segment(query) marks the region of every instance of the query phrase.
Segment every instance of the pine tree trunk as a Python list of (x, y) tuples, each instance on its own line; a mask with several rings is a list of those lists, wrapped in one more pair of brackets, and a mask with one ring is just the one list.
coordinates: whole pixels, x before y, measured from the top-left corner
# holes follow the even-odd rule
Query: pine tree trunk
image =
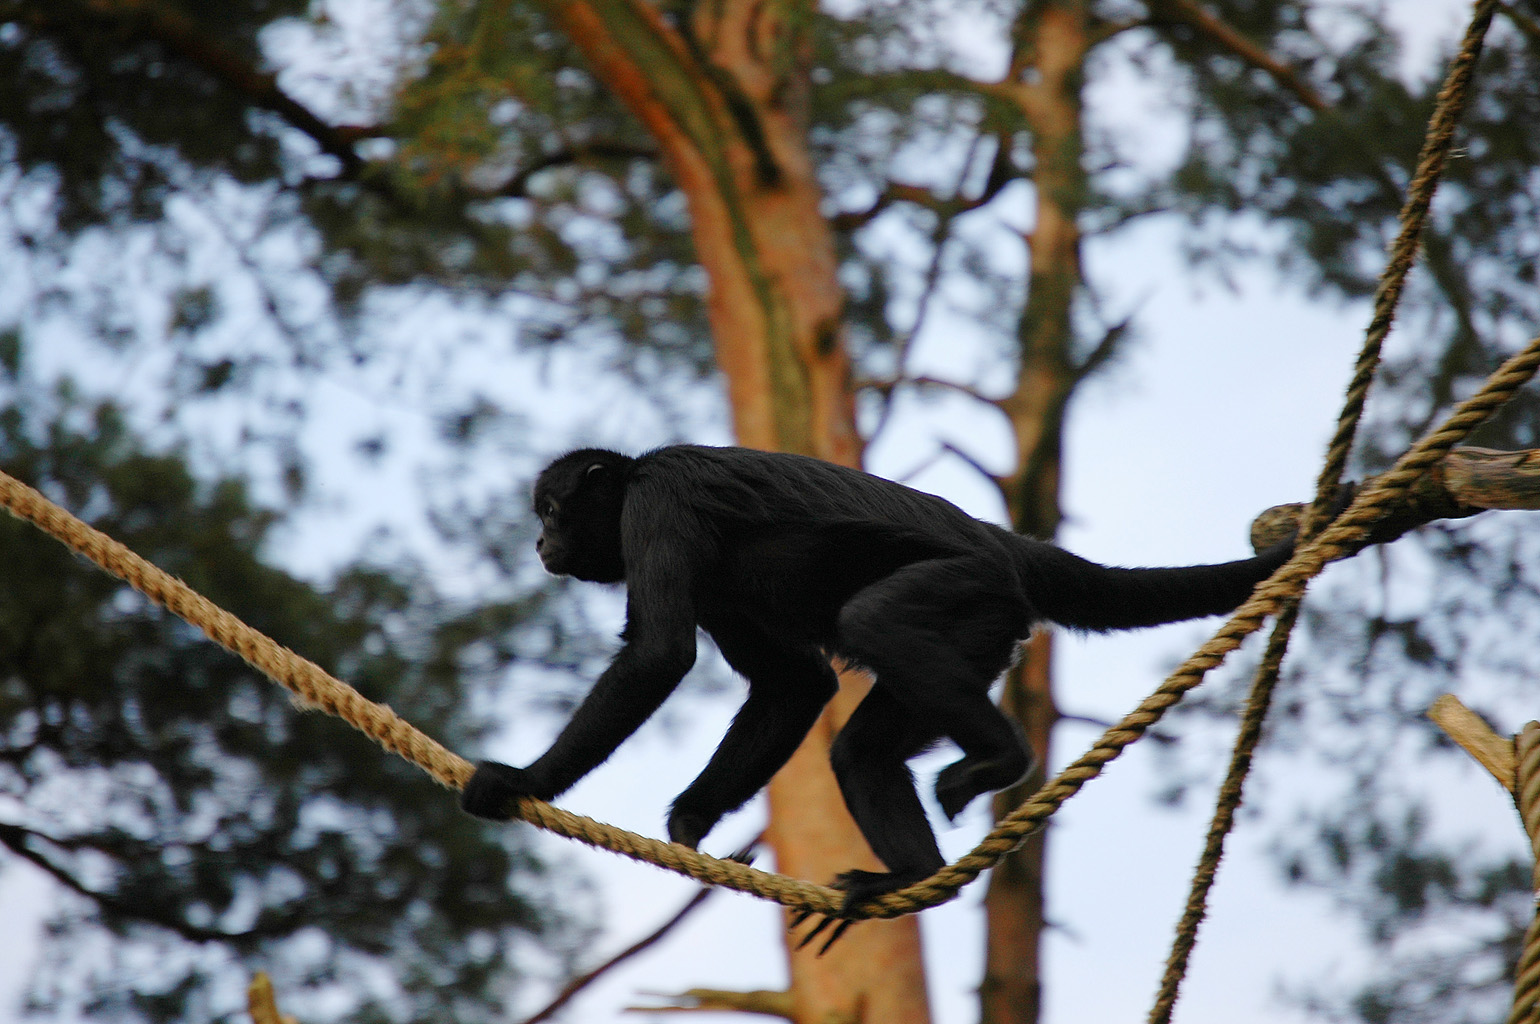
[[(1001, 404), (1011, 422), (1019, 456), (1018, 470), (1004, 485), (1014, 530), (1031, 536), (1052, 540), (1059, 526), (1062, 443), (1066, 406), (1089, 364), (1074, 358), (1073, 302), (1082, 285), (1079, 216), (1087, 197), (1080, 89), (1091, 39), (1084, 0), (1052, 0), (1026, 7), (1015, 31), (1017, 79), (1006, 89), (1030, 128), (1034, 157), (1035, 225), (1026, 241), (1029, 251), (1029, 292), (1019, 326), (1020, 366), (1015, 391)], [(1039, 831), (992, 872), (986, 893), (987, 943), (980, 993), (982, 1024), (1035, 1024), (1041, 1013), (1041, 940), (1046, 921), (1044, 888), (1046, 833)], [(1020, 665), (1009, 675), (1001, 706), (1021, 724), (1041, 763), (1048, 763), (1051, 729), (1058, 716), (1053, 697), (1050, 633), (1043, 629), (1031, 639)], [(1013, 809), (1043, 781), (1041, 769), (1021, 785), (996, 795), (997, 817)]]
[[(737, 440), (745, 446), (810, 454), (853, 467), (861, 463), (833, 235), (820, 209), (820, 194), (807, 144), (805, 55), (796, 28), (805, 5), (735, 0), (692, 6), (689, 23), (669, 23), (653, 6), (633, 0), (551, 1), (547, 9), (586, 56), (598, 76), (656, 137), (668, 167), (687, 198), (696, 253), (710, 281), (708, 307), (719, 363), (727, 379)], [(909, 919), (859, 924), (821, 959), (814, 948), (789, 952), (792, 999), (798, 1024), (860, 1019), (888, 1024), (925, 1024), (929, 1013), (916, 921)], [(854, 706), (867, 683), (858, 676), (844, 678), (840, 695), (771, 786), (769, 841), (781, 871), (823, 882), (852, 866), (878, 867), (847, 813), (829, 768), (828, 750), (837, 726)]]

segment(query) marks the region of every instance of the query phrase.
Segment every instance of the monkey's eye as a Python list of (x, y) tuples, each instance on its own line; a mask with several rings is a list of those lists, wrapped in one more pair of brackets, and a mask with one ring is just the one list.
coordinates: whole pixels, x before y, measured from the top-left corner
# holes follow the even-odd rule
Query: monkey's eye
[(558, 507), (555, 501), (548, 499), (537, 512), (541, 519), (548, 520), (554, 519), (558, 511)]

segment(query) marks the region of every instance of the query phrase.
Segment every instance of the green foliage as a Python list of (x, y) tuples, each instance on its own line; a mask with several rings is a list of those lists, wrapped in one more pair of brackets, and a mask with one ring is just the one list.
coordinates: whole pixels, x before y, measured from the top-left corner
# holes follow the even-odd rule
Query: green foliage
[[(5, 160), (25, 173), (45, 173), (54, 185), (57, 225), (67, 234), (96, 224), (152, 221), (163, 216), (165, 200), (176, 191), (175, 172), (180, 162), (225, 174), (240, 182), (266, 181), (279, 173), (279, 143), (273, 132), (260, 128), (242, 97), (225, 88), (210, 74), (146, 32), (140, 19), (107, 17), (102, 6), (69, 0), (45, 3), (5, 0), (0, 3), (0, 120)], [(191, 0), (167, 0), (163, 6), (212, 34), (234, 55), (259, 64), (258, 32), (276, 18), (303, 15), (308, 0), (257, 0), (214, 7)]]
[[(461, 210), (498, 252), (501, 263), (481, 280), (530, 298), (520, 330), (532, 343), (607, 338), (639, 343), (703, 372), (711, 364), (701, 278), (695, 265), (682, 199), (660, 170), (654, 144), (627, 111), (596, 82), (573, 47), (547, 23), (537, 3), (489, 4), (454, 0), (441, 4), (425, 39), (427, 57), (396, 96), (390, 132), (397, 145), (388, 166), (400, 193), (440, 197)], [(370, 260), (369, 272), (378, 275), (377, 260)]]
[[(1327, 13), (1307, 4), (1219, 3), (1214, 11), (1274, 55), (1282, 55), (1328, 109), (1314, 114), (1257, 69), (1245, 67), (1203, 38), (1174, 29), (1161, 37), (1180, 57), (1190, 84), (1183, 95), (1189, 138), (1185, 159), (1169, 183), (1155, 183), (1129, 207), (1178, 209), (1195, 225), (1190, 241), (1194, 258), (1220, 269), (1248, 250), (1269, 252), (1288, 275), (1313, 288), (1348, 297), (1367, 297), (1374, 288), (1444, 71), (1458, 39), (1447, 40), (1438, 64), (1412, 80), (1402, 69), (1404, 56), (1383, 9), (1370, 5)], [(1455, 156), (1446, 169), (1402, 319), (1421, 341), (1392, 356), (1380, 381), (1394, 394), (1391, 419), (1379, 419), (1366, 442), (1365, 467), (1377, 470), (1478, 381), (1540, 321), (1540, 295), (1532, 285), (1540, 258), (1539, 139), (1526, 127), (1540, 118), (1535, 44), (1500, 15), (1489, 33)], [(1524, 393), (1475, 442), (1508, 447), (1534, 445), (1535, 398)], [(1283, 229), (1271, 242), (1259, 240), (1258, 224)]]
[[(240, 1019), (240, 989), (252, 970), (270, 971), (287, 1007), (315, 1021), (482, 1021), (502, 1014), (520, 978), (516, 948), (532, 940), (560, 944), (573, 922), (553, 902), (559, 879), (530, 851), (524, 829), (487, 827), (458, 812), (454, 796), (332, 717), (296, 711), (280, 688), (31, 527), (5, 516), (0, 530), (0, 793), (9, 809), (0, 825), (0, 861), (31, 862), (72, 892), (59, 906), (31, 994), (34, 1011), (145, 1021)], [(451, 745), (465, 745), (482, 727), (465, 709), (471, 685), (508, 665), (507, 643), (529, 619), (534, 606), (516, 603), (461, 609), (440, 598), (417, 569), (357, 564), (320, 589), (272, 567), (262, 557), (282, 516), (254, 504), (240, 480), (199, 481), (177, 455), (146, 451), (111, 405), (82, 406), (65, 390), (47, 400), (14, 375), (0, 390), (0, 463), (281, 642), (309, 656)], [(148, 954), (155, 971), (132, 966)]]

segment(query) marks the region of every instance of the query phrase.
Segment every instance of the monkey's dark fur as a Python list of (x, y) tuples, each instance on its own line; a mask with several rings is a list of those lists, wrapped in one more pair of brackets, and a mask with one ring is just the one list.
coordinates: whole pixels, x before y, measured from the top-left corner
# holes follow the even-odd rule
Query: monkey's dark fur
[(1230, 611), (1288, 558), (1292, 541), (1250, 558), (1216, 565), (1145, 569), (1108, 568), (975, 519), (944, 500), (861, 472), (805, 457), (732, 448), (672, 446), (634, 458), (591, 448), (557, 458), (537, 479), (533, 504), (545, 527), (536, 548), (550, 573), (628, 586), (625, 643), (548, 751), (524, 769), (483, 761), (463, 794), (464, 809), (482, 817), (507, 818), (518, 794), (553, 799), (603, 761), (657, 709), (694, 663), (698, 626), (749, 684), (748, 698), (704, 771), (672, 804), (667, 831), (673, 840), (694, 848), (722, 817), (752, 797), (789, 758), (837, 688), (830, 655), (870, 670), (876, 682), (839, 734), (830, 756), (845, 802), (886, 873), (851, 871), (838, 880), (851, 905), (930, 875), (944, 864), (905, 762), (942, 738), (953, 740), (963, 756), (940, 771), (934, 789), (943, 813), (953, 818), (976, 796), (1017, 782), (1033, 763), (1018, 730), (989, 700), (989, 689), (1039, 619), (1089, 631), (1147, 626)]

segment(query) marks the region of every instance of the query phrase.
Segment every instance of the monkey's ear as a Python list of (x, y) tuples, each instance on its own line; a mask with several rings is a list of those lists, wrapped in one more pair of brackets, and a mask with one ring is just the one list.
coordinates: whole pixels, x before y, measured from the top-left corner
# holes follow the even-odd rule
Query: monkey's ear
[(606, 464), (597, 462), (588, 466), (584, 475), (585, 479), (591, 476), (596, 472), (606, 469)]

